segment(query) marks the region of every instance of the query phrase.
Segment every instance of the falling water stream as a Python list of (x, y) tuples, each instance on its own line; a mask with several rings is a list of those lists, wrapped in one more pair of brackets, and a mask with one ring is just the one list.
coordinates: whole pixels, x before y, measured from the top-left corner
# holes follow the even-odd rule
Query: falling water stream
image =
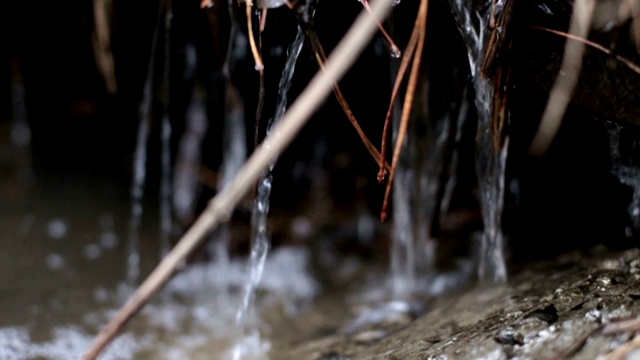
[(612, 164), (611, 173), (617, 177), (622, 184), (630, 187), (633, 191), (632, 199), (629, 205), (628, 210), (634, 229), (627, 229), (627, 234), (630, 235), (636, 230), (640, 228), (640, 168), (633, 164), (621, 155), (621, 135), (624, 130), (622, 126), (614, 123), (607, 123), (607, 128), (609, 132), (610, 148), (610, 153)]
[[(506, 280), (506, 268), (504, 256), (504, 238), (501, 221), (503, 206), (504, 180), (508, 142), (508, 138), (503, 142), (499, 149), (495, 149), (492, 125), (493, 84), (480, 74), (480, 70), (486, 50), (485, 45), (490, 34), (489, 21), (491, 5), (484, 6), (482, 13), (476, 10), (474, 3), (461, 0), (452, 0), (452, 7), (454, 16), (461, 30), (463, 38), (467, 46), (469, 63), (476, 97), (475, 102), (478, 115), (478, 125), (476, 139), (476, 165), (480, 194), (480, 201), (484, 226), (484, 231), (480, 240), (478, 259), (478, 274), (480, 279), (499, 282)], [(498, 13), (504, 2), (498, 1), (495, 6)]]
[(162, 119), (162, 132), (161, 177), (160, 200), (160, 256), (163, 257), (169, 252), (171, 246), (170, 241), (173, 224), (172, 209), (172, 192), (171, 177), (172, 171), (170, 149), (171, 126), (167, 114)]
[[(242, 359), (248, 356), (265, 356), (271, 345), (262, 342), (256, 325), (255, 292), (262, 276), (267, 255), (270, 245), (270, 240), (267, 227), (267, 220), (269, 208), (269, 201), (273, 178), (271, 172), (275, 166), (275, 162), (270, 165), (269, 170), (259, 178), (252, 214), (251, 225), (251, 248), (249, 268), (249, 278), (244, 289), (241, 303), (236, 316), (236, 323), (245, 336), (231, 351), (231, 359), (236, 360)], [(304, 34), (301, 28), (298, 28), (297, 34), (287, 53), (287, 58), (279, 85), (278, 96), (275, 114), (270, 120), (267, 127), (267, 136), (269, 136), (275, 125), (280, 121), (284, 114), (287, 106), (287, 94), (292, 82), (296, 63), (304, 42)]]
[(12, 124), (10, 137), (15, 153), (17, 159), (16, 163), (18, 167), (16, 175), (17, 179), (23, 184), (29, 184), (32, 180), (32, 173), (31, 158), (29, 146), (31, 139), (31, 133), (27, 119), (27, 114), (25, 92), (23, 80), (21, 74), (18, 69), (15, 74), (11, 82), (11, 110)]
[(145, 94), (141, 105), (140, 120), (135, 150), (133, 160), (133, 177), (131, 187), (131, 196), (132, 202), (126, 253), (127, 255), (127, 283), (132, 286), (137, 282), (140, 275), (140, 230), (143, 212), (142, 197), (143, 199), (146, 177), (147, 146), (149, 135), (149, 127), (147, 118), (151, 101), (150, 86), (148, 83), (145, 87)]
[(163, 113), (161, 124), (161, 132), (160, 136), (161, 140), (161, 171), (160, 192), (159, 196), (160, 204), (159, 212), (160, 218), (160, 258), (164, 257), (169, 251), (171, 247), (171, 235), (173, 226), (172, 205), (172, 171), (171, 142), (172, 127), (169, 116), (169, 92), (170, 82), (169, 78), (171, 54), (171, 45), (170, 41), (171, 37), (173, 12), (172, 5), (172, 0), (166, 0), (163, 21), (164, 28), (163, 61), (162, 93)]

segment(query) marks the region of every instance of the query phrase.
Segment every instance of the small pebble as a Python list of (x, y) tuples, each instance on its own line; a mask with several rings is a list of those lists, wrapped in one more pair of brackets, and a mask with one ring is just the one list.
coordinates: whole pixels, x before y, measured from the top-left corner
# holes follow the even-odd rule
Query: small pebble
[(502, 329), (494, 339), (499, 343), (505, 345), (524, 345), (524, 340), (523, 336), (512, 328), (508, 327), (509, 328)]
[(370, 343), (375, 342), (382, 339), (388, 335), (387, 331), (381, 330), (366, 330), (368, 331), (363, 331), (353, 336), (354, 342), (362, 344), (366, 344)]

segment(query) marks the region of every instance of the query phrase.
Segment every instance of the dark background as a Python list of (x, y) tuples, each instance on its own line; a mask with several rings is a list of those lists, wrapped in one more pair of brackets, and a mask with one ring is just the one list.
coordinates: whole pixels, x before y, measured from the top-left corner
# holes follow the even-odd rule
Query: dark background
[[(22, 80), (26, 95), (24, 104), (31, 133), (31, 150), (36, 190), (55, 192), (83, 184), (98, 196), (128, 198), (140, 103), (151, 56), (154, 29), (158, 16), (158, 3), (150, 1), (113, 0), (112, 44), (119, 92), (108, 95), (96, 66), (92, 48), (93, 11), (91, 2), (81, 1), (33, 3), (8, 2), (1, 13), (2, 52), (0, 60), (0, 119), (6, 126), (11, 120), (11, 83)], [(551, 62), (558, 62), (558, 49), (562, 49), (562, 39), (549, 40), (523, 28), (524, 24), (541, 23), (567, 27), (566, 9), (550, 21), (534, 2), (517, 8), (512, 56), (513, 82), (509, 88), (511, 145), (507, 172), (505, 226), (514, 259), (553, 255), (565, 250), (588, 247), (603, 241), (612, 246), (636, 245), (624, 233), (630, 224), (626, 210), (633, 192), (611, 175), (606, 111), (581, 106), (572, 106), (550, 151), (542, 160), (529, 157), (527, 150), (546, 101), (546, 90), (530, 84), (528, 60), (534, 53)], [(346, 213), (363, 204), (377, 218), (385, 186), (376, 183), (377, 166), (360, 142), (334, 97), (330, 97), (279, 162), (275, 171), (272, 209), (290, 214), (303, 207), (314, 176), (309, 170), (298, 176), (292, 170), (311, 163), (321, 142), (321, 166), (330, 173), (329, 194)], [(169, 102), (174, 131), (174, 152), (184, 123), (184, 112), (196, 83), (208, 91), (209, 128), (203, 149), (203, 166), (216, 170), (220, 162), (221, 116), (224, 109), (224, 75), (222, 71), (232, 18), (222, 2), (202, 11), (197, 1), (174, 1)], [(431, 114), (447, 112), (469, 78), (465, 49), (445, 2), (431, 1), (424, 70), (430, 81)], [(382, 36), (376, 36), (340, 85), (357, 119), (374, 144), (379, 145), (390, 94), (392, 61)], [(278, 84), (286, 53), (271, 50), (285, 49), (295, 36), (296, 18), (288, 8), (270, 10), (262, 40), (265, 65), (265, 100), (261, 132), (274, 110)], [(323, 0), (318, 4), (315, 24), (320, 41), (328, 52), (336, 45), (362, 7), (358, 1)], [(247, 143), (252, 144), (259, 80), (250, 56), (236, 59), (230, 77), (246, 103)], [(459, 173), (461, 179), (454, 198), (454, 208), (479, 209), (474, 194), (473, 147), (475, 128), (472, 114), (464, 136)], [(406, 0), (396, 7), (387, 27), (403, 49), (413, 25), (417, 5)], [(152, 133), (149, 147), (147, 201), (156, 202), (159, 183), (159, 113), (152, 116)], [(297, 65), (290, 101), (301, 91), (318, 68), (306, 43)], [(196, 45), (198, 61), (194, 78), (184, 77), (184, 47), (188, 42)], [(235, 6), (233, 16), (241, 31), (246, 32), (243, 7)], [(626, 132), (631, 148), (636, 135), (632, 127)], [(157, 113), (165, 101), (160, 96), (154, 105)], [(532, 75), (553, 80), (549, 71)], [(202, 192), (203, 202), (216, 191), (211, 190)], [(479, 226), (475, 217), (471, 229)]]

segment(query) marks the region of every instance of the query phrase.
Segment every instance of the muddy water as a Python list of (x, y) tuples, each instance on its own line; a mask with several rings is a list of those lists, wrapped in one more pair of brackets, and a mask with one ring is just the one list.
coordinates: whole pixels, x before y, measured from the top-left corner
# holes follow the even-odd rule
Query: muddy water
[[(10, 310), (0, 312), (0, 359), (77, 359), (87, 348), (92, 338), (133, 291), (127, 280), (127, 236), (129, 228), (130, 204), (126, 186), (114, 188), (80, 176), (76, 178), (56, 179), (48, 189), (27, 188), (14, 181), (4, 181), (3, 189), (14, 189), (10, 193), (21, 193), (20, 197), (3, 196), (0, 206), (0, 242), (4, 248), (0, 255), (0, 307)], [(228, 261), (212, 262), (200, 261), (183, 269), (154, 300), (135, 317), (126, 330), (106, 352), (103, 359), (224, 359), (237, 341), (234, 323), (247, 277), (248, 262), (246, 254), (239, 254)], [(341, 259), (333, 265), (336, 276), (341, 277), (342, 289), (338, 292), (322, 288), (311, 272), (310, 254), (306, 248), (299, 246), (277, 246), (268, 256), (256, 297), (261, 315), (258, 325), (263, 352), (252, 351), (261, 359), (279, 349), (288, 349), (294, 344), (334, 331), (344, 325), (347, 295), (360, 292), (358, 285), (366, 281), (351, 281), (364, 268), (358, 259)], [(160, 246), (157, 212), (148, 211), (141, 218), (140, 237), (141, 275), (145, 277), (155, 264)], [(232, 224), (230, 232), (237, 235), (248, 224)], [(302, 322), (294, 317), (304, 315)]]
[[(507, 285), (485, 289), (479, 288), (446, 297), (418, 302), (402, 312), (389, 303), (389, 311), (378, 319), (360, 319), (361, 314), (381, 314), (373, 302), (385, 299), (379, 293), (387, 291), (384, 262), (373, 268), (357, 258), (336, 257), (324, 274), (330, 273), (335, 288), (319, 286), (318, 279), (309, 269), (311, 254), (300, 247), (275, 247), (267, 260), (257, 298), (262, 313), (259, 328), (270, 359), (436, 359), (571, 358), (592, 359), (625, 343), (633, 337), (633, 330), (603, 334), (603, 327), (640, 315), (638, 277), (640, 266), (638, 251), (613, 254), (597, 250), (585, 257), (577, 254), (531, 268), (512, 277)], [(126, 238), (130, 203), (126, 186), (116, 188), (78, 177), (52, 180), (48, 188), (27, 187), (9, 176), (3, 179), (0, 206), (0, 284), (0, 305), (5, 311), (0, 312), (0, 359), (74, 359), (81, 354), (99, 329), (130, 292), (123, 284), (126, 277)], [(237, 340), (231, 331), (246, 276), (246, 255), (215, 264), (203, 262), (184, 268), (155, 299), (135, 318), (102, 358), (109, 359), (222, 359)], [(157, 257), (159, 247), (158, 220), (151, 211), (142, 218), (141, 236), (142, 274), (148, 273)], [(444, 273), (440, 282), (448, 281)]]

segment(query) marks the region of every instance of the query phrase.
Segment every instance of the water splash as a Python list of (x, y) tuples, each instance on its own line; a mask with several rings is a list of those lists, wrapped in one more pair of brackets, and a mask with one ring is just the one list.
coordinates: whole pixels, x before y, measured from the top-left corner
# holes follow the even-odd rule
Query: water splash
[[(495, 149), (494, 142), (494, 134), (492, 128), (492, 110), (494, 87), (490, 81), (480, 75), (480, 70), (486, 50), (485, 46), (488, 42), (491, 6), (475, 7), (473, 2), (467, 2), (463, 0), (452, 0), (452, 6), (453, 12), (468, 50), (468, 57), (474, 88), (476, 94), (475, 103), (478, 115), (478, 125), (476, 139), (476, 165), (480, 194), (480, 200), (483, 216), (484, 230), (480, 244), (478, 275), (481, 280), (505, 281), (507, 276), (504, 255), (504, 236), (502, 231), (501, 220), (503, 208), (504, 180), (508, 142), (507, 137), (499, 149)], [(496, 11), (500, 11), (504, 3), (499, 0), (496, 5)], [(484, 12), (477, 11), (482, 7)]]
[[(272, 163), (268, 172), (264, 174), (259, 181), (252, 214), (251, 229), (251, 248), (249, 278), (244, 289), (242, 302), (236, 316), (236, 323), (246, 336), (231, 351), (231, 358), (235, 360), (245, 356), (253, 350), (268, 351), (268, 344), (263, 344), (260, 340), (260, 335), (255, 326), (249, 331), (250, 325), (255, 325), (256, 318), (255, 309), (255, 291), (261, 280), (267, 255), (270, 245), (270, 240), (267, 227), (267, 219), (269, 208), (269, 201), (273, 179), (271, 173), (276, 163)], [(292, 82), (296, 63), (304, 42), (304, 34), (301, 28), (298, 28), (296, 38), (289, 47), (287, 57), (279, 86), (275, 115), (269, 120), (267, 128), (267, 136), (271, 133), (274, 127), (284, 115), (287, 105), (287, 94)]]

